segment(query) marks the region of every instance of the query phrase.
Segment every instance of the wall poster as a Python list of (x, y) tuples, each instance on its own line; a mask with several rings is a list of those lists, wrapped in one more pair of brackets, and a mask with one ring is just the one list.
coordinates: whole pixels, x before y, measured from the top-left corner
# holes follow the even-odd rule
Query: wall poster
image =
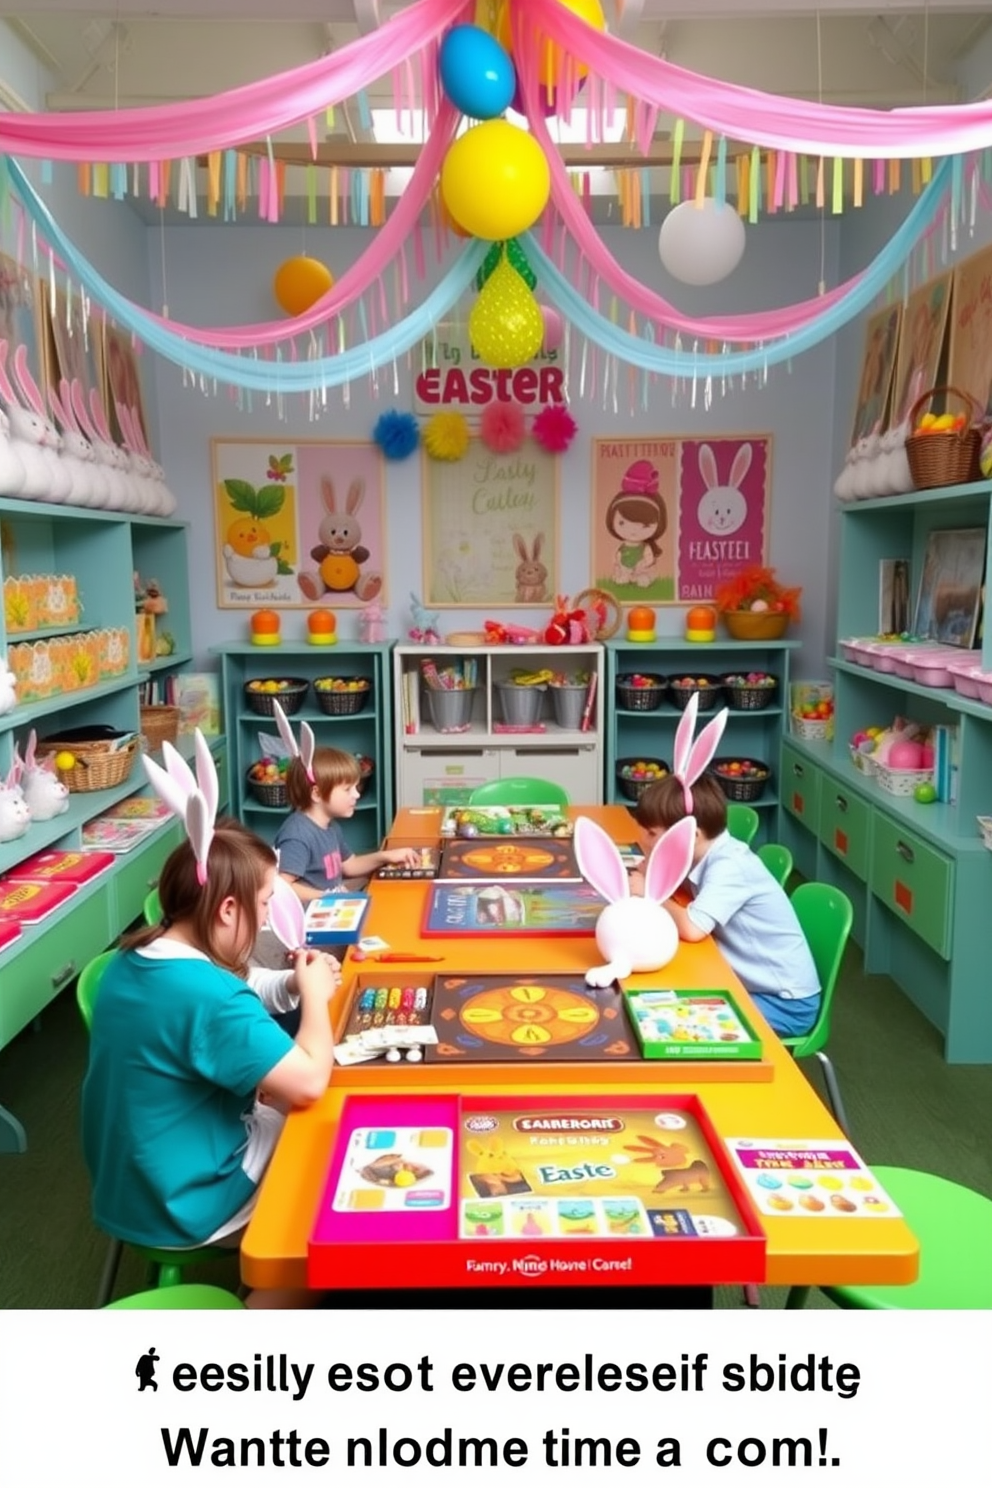
[(385, 546), (383, 458), (378, 446), (368, 441), (297, 441), (281, 444), (276, 440), (214, 438), (211, 442), (218, 607), (223, 608), (304, 608), (320, 604), (356, 608), (376, 597), (385, 598)]
[(771, 466), (771, 436), (728, 435), (703, 439), (682, 437), (593, 440), (592, 583), (612, 594), (621, 603), (682, 603), (711, 597), (715, 587), (742, 569), (767, 561)]
[(903, 309), (893, 388), (890, 426), (896, 427), (906, 419), (914, 403), (925, 392), (937, 384), (951, 296), (952, 270), (916, 288), (909, 296)]
[[(948, 374), (948, 384), (972, 396), (983, 414), (988, 417), (992, 409), (992, 247), (987, 247), (955, 266)], [(959, 409), (957, 402), (948, 405), (949, 411), (957, 413)]]
[(48, 376), (45, 333), (42, 305), (42, 289), (39, 281), (10, 256), (0, 252), (0, 339), (7, 343), (6, 367), (8, 376), (13, 380), (13, 359), (17, 347), (22, 344), (28, 348), (27, 362), (35, 381), (43, 388)]
[(458, 462), (437, 461), (423, 454), (424, 528), (424, 603), (430, 606), (462, 607), (519, 606), (539, 607), (553, 602), (557, 593), (559, 550), (558, 509), (558, 458), (530, 441), (516, 453), (496, 454), (480, 438), (472, 437), (466, 456)]
[(889, 427), (887, 417), (895, 367), (902, 310), (902, 305), (898, 303), (879, 310), (868, 318), (865, 329), (865, 341), (861, 374), (850, 442), (852, 448), (861, 439)]

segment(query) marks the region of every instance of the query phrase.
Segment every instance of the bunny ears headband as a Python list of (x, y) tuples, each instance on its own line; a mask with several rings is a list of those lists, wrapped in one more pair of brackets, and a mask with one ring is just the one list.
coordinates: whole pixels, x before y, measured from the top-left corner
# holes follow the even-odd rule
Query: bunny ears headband
[(693, 815), (692, 785), (703, 773), (711, 761), (721, 738), (727, 721), (727, 708), (722, 709), (704, 728), (697, 739), (693, 742), (698, 710), (698, 693), (694, 692), (684, 710), (676, 731), (673, 753), (673, 774), (682, 786), (686, 815)]
[(143, 762), (148, 779), (158, 795), (183, 822), (197, 863), (197, 878), (201, 885), (206, 884), (208, 854), (213, 837), (219, 798), (218, 778), (214, 759), (201, 732), (198, 728), (195, 733), (196, 774), (170, 743), (165, 742), (162, 747), (164, 768), (145, 755)]
[(273, 700), (273, 710), (279, 733), (292, 758), (300, 760), (311, 785), (315, 783), (313, 771), (313, 760), (315, 745), (314, 734), (309, 724), (304, 721), (300, 729), (300, 740), (298, 744), (288, 720), (278, 701)]

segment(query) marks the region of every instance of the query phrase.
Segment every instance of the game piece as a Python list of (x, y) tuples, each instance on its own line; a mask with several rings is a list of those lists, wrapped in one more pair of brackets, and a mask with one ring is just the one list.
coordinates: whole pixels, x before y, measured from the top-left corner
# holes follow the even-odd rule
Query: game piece
[(385, 1056), (388, 1063), (399, 1063), (402, 1057), (401, 1051), (398, 1048), (394, 1047), (387, 1050)]
[(418, 1046), (413, 1046), (406, 1051), (406, 1060), (411, 1063), (415, 1063), (420, 1062), (423, 1058), (423, 1052)]

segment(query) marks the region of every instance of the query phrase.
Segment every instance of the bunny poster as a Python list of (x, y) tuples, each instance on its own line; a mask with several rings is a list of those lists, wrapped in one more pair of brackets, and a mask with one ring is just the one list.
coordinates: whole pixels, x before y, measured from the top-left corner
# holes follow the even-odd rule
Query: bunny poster
[(217, 599), (219, 608), (307, 608), (313, 606), (358, 607), (385, 594), (384, 486), (381, 451), (369, 441), (300, 441), (283, 445), (271, 440), (217, 440), (211, 441), (216, 542)]
[(770, 437), (731, 437), (679, 440), (679, 524), (677, 600), (683, 602), (710, 598), (716, 587), (742, 569), (765, 562), (768, 518)]

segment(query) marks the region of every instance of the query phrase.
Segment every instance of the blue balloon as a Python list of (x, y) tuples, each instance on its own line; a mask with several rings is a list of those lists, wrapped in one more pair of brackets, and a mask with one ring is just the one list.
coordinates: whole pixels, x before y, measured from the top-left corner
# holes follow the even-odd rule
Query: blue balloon
[(450, 102), (471, 119), (486, 120), (500, 117), (509, 105), (516, 87), (515, 69), (509, 54), (490, 33), (475, 25), (460, 25), (449, 30), (442, 41), (439, 64), (442, 85)]

